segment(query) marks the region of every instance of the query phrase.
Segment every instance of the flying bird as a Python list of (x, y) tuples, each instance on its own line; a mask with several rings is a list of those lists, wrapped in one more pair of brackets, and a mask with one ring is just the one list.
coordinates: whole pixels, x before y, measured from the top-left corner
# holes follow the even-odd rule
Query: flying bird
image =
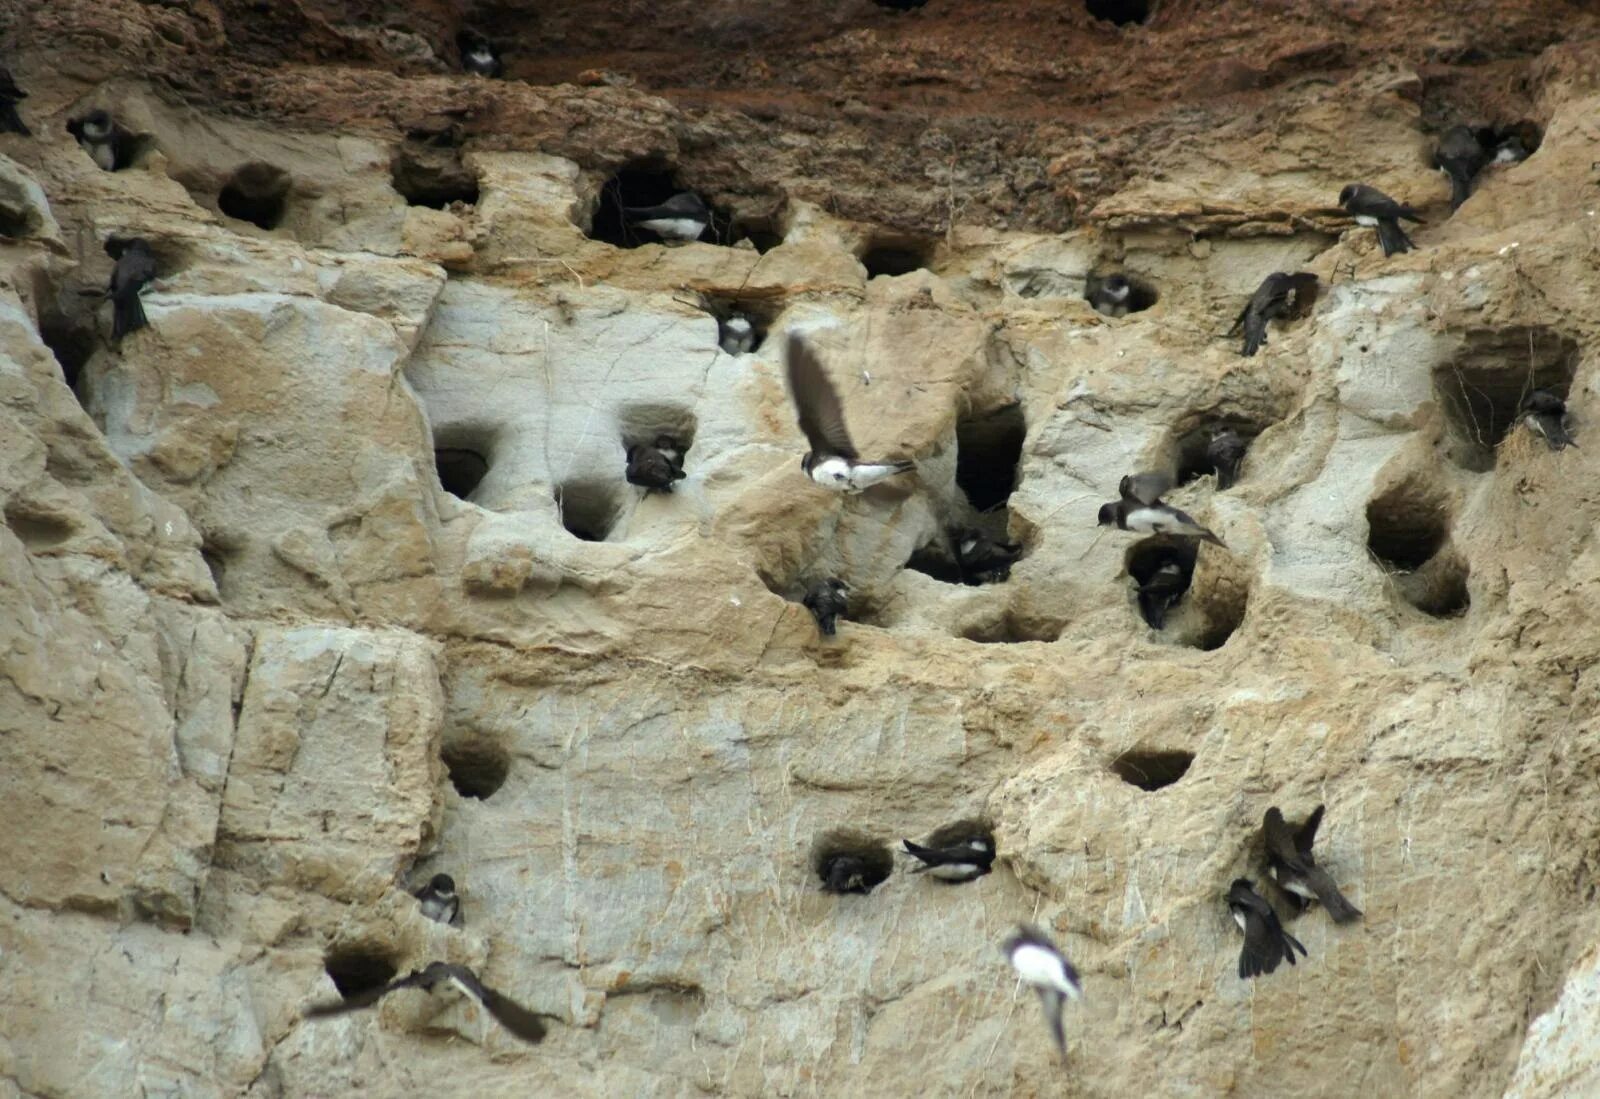
[(749, 318), (739, 313), (735, 313), (724, 319), (719, 321), (719, 346), (725, 353), (736, 356), (753, 351), (755, 343), (755, 331)]
[(959, 528), (950, 532), (956, 558), (964, 582), (971, 586), (980, 586), (987, 583), (1001, 583), (1009, 579), (1011, 567), (1021, 558), (1023, 548), (1021, 544), (997, 540), (977, 529)]
[(460, 902), (452, 876), (441, 873), (433, 876), (428, 883), (415, 891), (414, 896), (418, 899), (421, 912), (426, 918), (446, 925), (458, 927), (462, 926), (460, 914)]
[(846, 852), (831, 854), (824, 860), (819, 871), (822, 878), (824, 891), (837, 894), (853, 893), (868, 894), (882, 880), (863, 857)]
[(711, 221), (710, 211), (703, 199), (693, 192), (679, 192), (657, 206), (623, 207), (624, 219), (632, 226), (649, 230), (666, 241), (685, 242), (698, 240)]
[(1215, 471), (1218, 491), (1229, 489), (1236, 481), (1249, 444), (1233, 428), (1223, 425), (1211, 427), (1205, 455)]
[(1521, 410), (1524, 421), (1531, 430), (1545, 439), (1551, 450), (1558, 450), (1577, 445), (1566, 425), (1566, 406), (1563, 399), (1549, 389), (1539, 388), (1531, 391), (1522, 403)]
[(500, 78), (504, 70), (502, 60), (490, 41), (480, 33), (472, 30), (463, 30), (458, 36), (457, 42), (463, 71), (490, 78)]
[(630, 483), (654, 491), (671, 492), (675, 481), (686, 478), (682, 466), (683, 452), (676, 439), (668, 435), (658, 435), (652, 444), (636, 444), (629, 447), (626, 453), (625, 479)]
[(1114, 525), (1120, 530), (1149, 534), (1166, 534), (1197, 538), (1227, 548), (1222, 540), (1186, 513), (1162, 502), (1159, 497), (1171, 487), (1171, 478), (1164, 474), (1149, 472), (1133, 476), (1124, 476), (1119, 483), (1120, 500), (1102, 505), (1098, 514), (1098, 526)]
[(841, 579), (827, 578), (816, 582), (808, 588), (802, 600), (803, 604), (813, 615), (823, 636), (834, 636), (836, 631), (836, 619), (847, 616), (848, 606), (848, 587)]
[(1316, 864), (1311, 851), (1325, 807), (1319, 804), (1299, 830), (1291, 830), (1277, 806), (1266, 810), (1263, 825), (1269, 875), (1302, 909), (1314, 901), (1320, 901), (1336, 924), (1354, 922), (1363, 915), (1342, 894), (1328, 873)]
[(787, 340), (785, 357), (789, 391), (797, 413), (799, 425), (811, 448), (802, 459), (801, 468), (816, 484), (837, 491), (854, 494), (914, 468), (914, 463), (907, 461), (862, 462), (849, 436), (839, 396), (810, 345), (798, 333), (791, 333)]
[(481, 982), (471, 970), (464, 966), (441, 962), (432, 962), (422, 969), (373, 989), (355, 993), (341, 1000), (313, 1005), (304, 1011), (307, 1018), (320, 1018), (338, 1015), (370, 1007), (387, 994), (406, 988), (418, 988), (431, 993), (438, 985), (449, 984), (478, 999), (493, 1018), (517, 1037), (529, 1043), (537, 1044), (546, 1036), (546, 1027), (540, 1017)]
[(109, 285), (109, 295), (113, 303), (113, 341), (118, 343), (128, 334), (147, 326), (148, 322), (139, 296), (145, 285), (156, 277), (155, 255), (144, 238), (112, 238), (106, 241), (105, 250), (115, 261)]
[(1267, 900), (1255, 892), (1250, 881), (1244, 877), (1233, 881), (1227, 896), (1227, 903), (1234, 920), (1244, 935), (1238, 970), (1241, 980), (1273, 972), (1283, 959), (1295, 965), (1295, 948), (1304, 956), (1308, 954), (1302, 944), (1284, 930), (1275, 912)]
[(1082, 994), (1081, 982), (1077, 971), (1042, 931), (1030, 925), (1020, 925), (1017, 930), (1002, 943), (1002, 950), (1021, 979), (1035, 989), (1039, 996), (1056, 1045), (1063, 1059), (1067, 1056), (1062, 1016), (1063, 1006), (1068, 999), (1079, 1000)]
[(989, 873), (995, 856), (993, 840), (982, 836), (973, 837), (935, 846), (921, 846), (907, 839), (902, 840), (905, 851), (923, 864), (914, 868), (913, 873), (929, 872), (933, 877), (943, 881), (958, 883), (970, 881)]
[(127, 167), (132, 159), (133, 135), (115, 122), (108, 111), (97, 109), (68, 122), (66, 128), (80, 146), (100, 168), (106, 171), (116, 171)]
[(1273, 319), (1302, 316), (1308, 313), (1318, 294), (1318, 280), (1315, 274), (1307, 272), (1294, 273), (1273, 272), (1265, 278), (1251, 297), (1228, 332), (1229, 337), (1243, 330), (1242, 356), (1253, 357), (1267, 341), (1267, 325)]
[(1361, 226), (1376, 227), (1385, 258), (1397, 252), (1411, 251), (1414, 245), (1400, 225), (1401, 219), (1420, 224), (1424, 221), (1410, 206), (1399, 203), (1375, 188), (1362, 184), (1349, 184), (1340, 192), (1339, 203)]
[(1132, 285), (1125, 276), (1118, 274), (1100, 281), (1098, 286), (1087, 296), (1094, 309), (1104, 315), (1115, 318), (1124, 317), (1131, 311)]
[(1451, 210), (1457, 210), (1470, 195), (1472, 181), (1489, 161), (1489, 156), (1472, 128), (1457, 124), (1442, 135), (1434, 155), (1434, 166), (1449, 178), (1452, 189)]
[(27, 93), (18, 87), (8, 69), (0, 66), (0, 132), (10, 132), (25, 136), (31, 136), (31, 131), (22, 121), (16, 109), (17, 103), (21, 100), (27, 98)]

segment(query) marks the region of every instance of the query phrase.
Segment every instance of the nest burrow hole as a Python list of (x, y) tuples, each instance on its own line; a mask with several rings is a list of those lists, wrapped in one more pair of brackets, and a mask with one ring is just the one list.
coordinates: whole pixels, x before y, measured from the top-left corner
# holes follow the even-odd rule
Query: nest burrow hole
[(783, 301), (771, 297), (723, 294), (708, 292), (700, 295), (700, 308), (717, 322), (717, 345), (725, 352), (735, 355), (755, 352), (761, 348), (783, 309)]
[(1157, 630), (1164, 629), (1171, 613), (1185, 598), (1191, 585), (1199, 549), (1193, 539), (1179, 539), (1158, 536), (1142, 540), (1128, 548), (1124, 567), (1136, 586), (1136, 600), (1141, 616), (1150, 627)]
[(1443, 495), (1411, 482), (1403, 482), (1374, 497), (1367, 505), (1368, 548), (1389, 576), (1395, 591), (1409, 604), (1431, 617), (1448, 618), (1463, 614), (1470, 606), (1469, 581), (1470, 569), (1464, 556), (1450, 543), (1451, 517)]
[(441, 488), (450, 495), (469, 501), (491, 469), (493, 454), (493, 432), (485, 428), (463, 425), (441, 431), (434, 437), (434, 452), (435, 468)]
[(873, 233), (861, 244), (856, 254), (869, 279), (899, 276), (930, 267), (936, 252), (936, 242), (930, 239), (901, 234)]
[(241, 165), (233, 172), (218, 194), (217, 207), (225, 216), (250, 223), (263, 230), (272, 231), (280, 225), (286, 213), (292, 181), (290, 174), (268, 163), (256, 161)]
[(676, 443), (681, 452), (687, 452), (694, 443), (698, 421), (693, 412), (684, 406), (666, 403), (645, 402), (624, 405), (618, 412), (618, 424), (624, 449), (641, 444), (653, 444), (663, 436)]
[(1121, 26), (1142, 24), (1148, 21), (1155, 7), (1155, 0), (1085, 0), (1085, 8), (1089, 15), (1098, 20)]
[(1004, 506), (1019, 483), (1022, 452), (1026, 434), (1026, 421), (1021, 403), (1013, 403), (961, 419), (956, 426), (957, 445), (956, 482), (973, 508), (979, 512), (989, 512)]
[[(659, 161), (644, 161), (625, 166), (605, 181), (587, 231), (588, 237), (622, 248), (630, 248), (663, 241), (653, 230), (629, 222), (626, 210), (656, 206), (681, 193), (695, 191), (680, 181), (671, 166)], [(782, 242), (781, 230), (774, 218), (737, 220), (726, 210), (714, 205), (701, 193), (709, 211), (709, 223), (697, 239), (702, 242), (730, 247), (746, 239), (760, 253)]]
[(509, 754), (504, 747), (485, 737), (469, 737), (449, 741), (441, 748), (441, 758), (446, 768), (451, 783), (462, 797), (486, 801), (501, 788), (508, 777), (511, 763)]
[[(1220, 488), (1221, 476), (1211, 452), (1212, 433), (1221, 430), (1232, 430), (1244, 443), (1247, 451), (1264, 428), (1265, 423), (1234, 417), (1215, 417), (1201, 420), (1193, 426), (1175, 433), (1170, 444), (1170, 468), (1176, 485), (1182, 486), (1207, 476), (1217, 476)], [(1235, 474), (1235, 483), (1241, 478), (1244, 462), (1242, 458)]]
[(341, 996), (346, 999), (382, 987), (395, 977), (398, 968), (391, 952), (370, 944), (351, 944), (330, 949), (324, 960), (325, 970)]
[(1184, 777), (1195, 759), (1193, 753), (1179, 750), (1134, 749), (1123, 753), (1111, 761), (1110, 768), (1122, 781), (1146, 791), (1155, 791), (1174, 784)]
[(562, 525), (569, 533), (583, 541), (601, 542), (606, 540), (621, 515), (623, 497), (620, 485), (609, 481), (595, 480), (577, 480), (564, 483), (557, 487), (554, 494), (560, 513)]
[(1463, 346), (1452, 361), (1433, 370), (1434, 387), (1447, 423), (1446, 451), (1453, 463), (1474, 472), (1487, 472), (1495, 466), (1495, 449), (1519, 420), (1521, 403), (1534, 388), (1548, 389), (1565, 399), (1570, 390), (1580, 355), (1577, 342), (1543, 326), (1469, 331)]
[(877, 6), (896, 11), (909, 11), (918, 9), (926, 4), (928, 0), (872, 0)]
[(408, 145), (397, 149), (391, 157), (390, 174), (392, 188), (411, 206), (421, 206), (443, 210), (455, 204), (476, 206), (480, 197), (480, 181), (477, 173), (464, 165), (459, 149), (451, 147), (421, 146)]
[(894, 861), (891, 850), (885, 843), (855, 829), (836, 829), (822, 835), (814, 845), (810, 860), (812, 872), (818, 877), (824, 891), (842, 893), (868, 893), (888, 878), (893, 869)]
[(72, 389), (80, 404), (87, 407), (89, 397), (83, 369), (98, 346), (93, 303), (72, 286), (37, 279), (34, 288), (38, 307), (39, 338), (51, 352), (61, 370), (63, 381)]
[(963, 573), (948, 543), (944, 539), (935, 538), (919, 547), (911, 554), (904, 567), (928, 576), (937, 581), (950, 584), (962, 584), (964, 580)]
[(1099, 275), (1089, 275), (1085, 282), (1084, 299), (1092, 302), (1100, 289), (1113, 279), (1119, 277), (1127, 282), (1128, 294), (1125, 302), (1127, 313), (1131, 314), (1147, 310), (1159, 301), (1159, 291), (1155, 284), (1142, 276), (1126, 271), (1115, 271)]

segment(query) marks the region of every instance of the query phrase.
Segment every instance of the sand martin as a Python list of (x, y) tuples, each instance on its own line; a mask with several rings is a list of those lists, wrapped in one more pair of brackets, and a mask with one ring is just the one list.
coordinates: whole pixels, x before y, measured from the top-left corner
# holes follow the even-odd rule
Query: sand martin
[(1210, 436), (1206, 449), (1207, 460), (1212, 464), (1217, 480), (1218, 491), (1229, 489), (1236, 481), (1249, 444), (1233, 428), (1225, 426), (1215, 426), (1210, 429)]
[(1141, 615), (1151, 628), (1159, 631), (1164, 628), (1167, 614), (1183, 598), (1191, 584), (1195, 557), (1192, 552), (1185, 552), (1183, 545), (1176, 544), (1160, 548), (1153, 554), (1142, 556), (1139, 564), (1130, 570), (1137, 585), (1138, 601)]
[(1273, 272), (1264, 279), (1245, 306), (1226, 335), (1232, 336), (1243, 329), (1242, 356), (1254, 356), (1267, 341), (1267, 328), (1270, 321), (1278, 318), (1303, 316), (1308, 313), (1318, 294), (1317, 275), (1306, 272), (1295, 273)]
[(796, 409), (799, 425), (811, 448), (802, 459), (801, 468), (817, 485), (847, 493), (857, 493), (915, 467), (910, 461), (862, 462), (850, 438), (838, 394), (809, 344), (798, 333), (791, 333), (786, 344), (786, 368), (790, 395)]
[(648, 230), (666, 241), (685, 242), (698, 240), (711, 221), (710, 211), (703, 199), (691, 192), (679, 192), (658, 205), (643, 207), (623, 207), (624, 219), (632, 226)]
[(1489, 156), (1471, 127), (1456, 125), (1442, 135), (1434, 155), (1433, 165), (1450, 179), (1452, 191), (1451, 206), (1452, 211), (1460, 207), (1470, 195), (1472, 181), (1488, 161)]
[(1302, 909), (1313, 901), (1320, 901), (1335, 923), (1344, 924), (1360, 919), (1361, 913), (1342, 894), (1330, 876), (1315, 862), (1312, 852), (1315, 835), (1325, 807), (1320, 804), (1298, 830), (1291, 831), (1278, 807), (1271, 807), (1265, 813), (1263, 827), (1269, 876)]
[(654, 491), (671, 492), (674, 481), (686, 478), (682, 466), (682, 449), (673, 437), (659, 434), (653, 444), (636, 444), (627, 448), (625, 478), (630, 483)]
[(1094, 309), (1104, 315), (1115, 318), (1125, 317), (1130, 311), (1131, 303), (1132, 287), (1128, 279), (1121, 275), (1113, 275), (1102, 280), (1087, 297)]
[(418, 899), (421, 912), (426, 917), (437, 922), (456, 927), (462, 926), (460, 914), (460, 899), (456, 892), (453, 878), (447, 874), (441, 873), (433, 876), (428, 883), (415, 891), (414, 896)]
[(736, 356), (752, 351), (755, 344), (755, 331), (751, 322), (744, 314), (734, 313), (719, 322), (718, 344), (725, 353)]
[(802, 600), (803, 604), (813, 615), (823, 636), (834, 636), (836, 631), (836, 619), (848, 616), (848, 587), (841, 579), (827, 578), (816, 582), (807, 589)]
[(108, 111), (97, 109), (68, 122), (66, 127), (81, 147), (99, 167), (106, 171), (116, 171), (128, 167), (132, 158), (132, 135), (116, 123)]
[(1303, 956), (1307, 954), (1304, 946), (1286, 932), (1269, 902), (1254, 891), (1251, 882), (1244, 877), (1233, 881), (1227, 896), (1228, 907), (1235, 922), (1244, 935), (1238, 970), (1241, 980), (1273, 972), (1283, 959), (1295, 965), (1294, 950), (1298, 949)]
[(1171, 478), (1161, 473), (1143, 473), (1135, 476), (1124, 476), (1119, 483), (1120, 500), (1105, 504), (1099, 509), (1098, 524), (1102, 526), (1113, 525), (1121, 530), (1149, 534), (1165, 534), (1198, 538), (1226, 548), (1222, 540), (1186, 513), (1162, 502), (1159, 497), (1171, 486)]
[(973, 586), (1003, 582), (1009, 579), (1011, 567), (1021, 558), (1022, 544), (999, 541), (979, 530), (971, 528), (958, 528), (949, 533), (964, 583)]
[(449, 984), (479, 1000), (492, 1017), (519, 1038), (530, 1043), (538, 1043), (545, 1037), (546, 1027), (540, 1017), (481, 982), (471, 970), (464, 966), (433, 961), (425, 967), (379, 987), (352, 994), (338, 1001), (312, 1005), (304, 1011), (307, 1018), (328, 1017), (370, 1007), (387, 994), (406, 988), (418, 988), (429, 993), (438, 985)]
[(1411, 207), (1401, 204), (1374, 188), (1361, 184), (1349, 184), (1340, 192), (1339, 203), (1361, 226), (1376, 227), (1385, 258), (1397, 252), (1403, 253), (1412, 250), (1414, 244), (1399, 225), (1402, 219), (1422, 224), (1423, 220)]
[(973, 836), (949, 841), (930, 839), (929, 846), (919, 845), (907, 839), (902, 840), (905, 850), (922, 864), (913, 869), (913, 873), (929, 872), (933, 877), (943, 881), (958, 883), (970, 881), (989, 873), (995, 856), (993, 840), (985, 836)]
[(1020, 925), (1017, 930), (1002, 943), (1002, 950), (1023, 982), (1034, 988), (1040, 997), (1054, 1040), (1063, 1059), (1067, 1056), (1062, 1016), (1063, 1006), (1068, 999), (1077, 1000), (1082, 996), (1081, 982), (1077, 972), (1045, 934), (1037, 928), (1029, 925)]
[(1558, 450), (1577, 445), (1566, 424), (1566, 406), (1563, 399), (1549, 389), (1533, 389), (1522, 402), (1521, 409), (1523, 420), (1531, 430), (1545, 439), (1551, 450)]
[(154, 255), (147, 241), (142, 238), (113, 238), (106, 241), (105, 252), (115, 260), (109, 286), (109, 295), (113, 303), (113, 341), (118, 343), (128, 334), (146, 326), (148, 322), (139, 296), (145, 285), (156, 277), (156, 264)]

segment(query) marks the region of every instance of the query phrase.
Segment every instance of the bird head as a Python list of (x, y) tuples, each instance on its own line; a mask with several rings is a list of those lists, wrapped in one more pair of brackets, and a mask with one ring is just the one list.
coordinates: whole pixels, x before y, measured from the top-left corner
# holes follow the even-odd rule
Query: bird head
[(1103, 526), (1114, 525), (1116, 522), (1116, 503), (1106, 503), (1099, 508), (1098, 519), (1098, 525)]
[(1102, 289), (1118, 300), (1126, 299), (1131, 290), (1131, 284), (1125, 276), (1119, 275), (1114, 275), (1101, 282)]
[(444, 873), (434, 875), (430, 880), (429, 887), (433, 892), (440, 894), (453, 894), (455, 890), (455, 884), (451, 876)]
[(1348, 184), (1341, 190), (1338, 201), (1341, 206), (1347, 206), (1352, 200), (1357, 192), (1359, 184)]
[(746, 317), (740, 314), (733, 314), (724, 323), (724, 329), (736, 335), (742, 336), (751, 334), (753, 330), (751, 323)]
[(89, 112), (76, 121), (77, 132), (92, 139), (99, 139), (109, 136), (112, 130), (113, 122), (109, 113), (102, 109), (96, 109)]

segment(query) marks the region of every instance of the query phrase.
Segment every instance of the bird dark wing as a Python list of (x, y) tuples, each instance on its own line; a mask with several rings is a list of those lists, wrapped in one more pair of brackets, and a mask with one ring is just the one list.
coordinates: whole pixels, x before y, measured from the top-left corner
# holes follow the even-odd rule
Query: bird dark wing
[(1408, 209), (1387, 195), (1373, 187), (1361, 185), (1351, 199), (1347, 209), (1352, 213), (1382, 219), (1394, 220), (1407, 215)]
[(1362, 913), (1345, 898), (1329, 874), (1320, 867), (1313, 865), (1306, 870), (1304, 879), (1335, 923), (1344, 924), (1359, 919)]
[(1122, 499), (1132, 501), (1149, 506), (1157, 504), (1162, 494), (1172, 487), (1172, 479), (1168, 474), (1156, 472), (1146, 472), (1141, 474), (1124, 476), (1119, 483), (1119, 493)]
[(470, 969), (457, 965), (439, 965), (446, 975), (466, 991), (480, 1000), (491, 1016), (515, 1035), (525, 1041), (536, 1044), (546, 1036), (547, 1028), (540, 1016), (530, 1011), (515, 1001), (482, 983)]
[(839, 456), (853, 460), (859, 457), (846, 428), (842, 406), (838, 394), (809, 344), (799, 334), (791, 334), (788, 339), (785, 357), (790, 394), (796, 408), (799, 426), (808, 439), (812, 452)]
[(330, 1001), (312, 1005), (303, 1012), (306, 1017), (320, 1017), (333, 1016), (367, 1008), (389, 993), (407, 987), (430, 987), (439, 979), (430, 975), (431, 965), (428, 969), (416, 971), (383, 985), (353, 993), (336, 1001)]
[(1254, 297), (1252, 297), (1241, 310), (1239, 315), (1224, 335), (1230, 337), (1234, 336), (1239, 333), (1244, 326), (1254, 304)]
[(1263, 824), (1263, 832), (1267, 850), (1271, 856), (1290, 868), (1303, 873), (1306, 868), (1296, 844), (1296, 836), (1289, 828), (1280, 810), (1276, 807), (1270, 807), (1265, 814)]
[(1294, 839), (1294, 846), (1296, 851), (1306, 865), (1313, 865), (1312, 851), (1317, 831), (1324, 812), (1325, 806), (1319, 804), (1296, 832)]
[(1066, 1057), (1063, 1017), (1064, 995), (1052, 989), (1038, 988), (1038, 992), (1052, 1036), (1061, 1056)]
[(154, 259), (149, 253), (139, 249), (129, 249), (123, 253), (114, 266), (110, 287), (113, 296), (122, 296), (131, 291), (135, 291), (154, 278), (156, 273)]
[(1560, 397), (1546, 389), (1535, 389), (1528, 394), (1523, 403), (1523, 411), (1540, 414), (1561, 416), (1565, 413), (1565, 404)]
[(1253, 909), (1245, 913), (1244, 940), (1240, 955), (1239, 976), (1246, 979), (1273, 972), (1279, 963), (1283, 947), (1280, 938), (1271, 931), (1266, 920)]

